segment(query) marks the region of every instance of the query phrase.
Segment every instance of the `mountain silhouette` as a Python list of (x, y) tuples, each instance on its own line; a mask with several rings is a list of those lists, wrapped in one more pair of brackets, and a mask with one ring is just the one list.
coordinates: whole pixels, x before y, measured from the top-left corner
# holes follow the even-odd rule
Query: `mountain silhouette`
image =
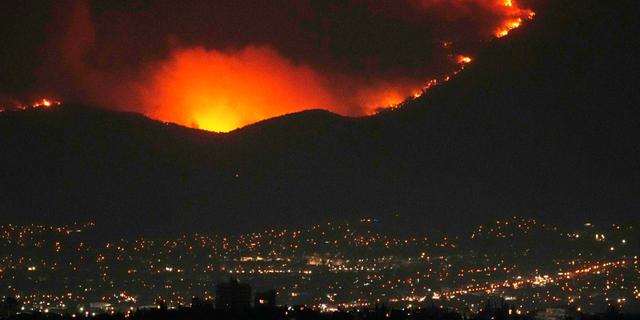
[(263, 121), (223, 135), (157, 122), (134, 113), (122, 113), (68, 103), (56, 109), (0, 113), (0, 213), (0, 222), (50, 222), (94, 220), (113, 229), (109, 232), (127, 232), (133, 228), (150, 232), (176, 232), (188, 230), (218, 230), (228, 232), (274, 226), (293, 226), (334, 219), (368, 216), (403, 217), (404, 227), (458, 229), (501, 216), (528, 215), (559, 223), (582, 221), (604, 222), (632, 220), (640, 207), (637, 198), (640, 182), (638, 96), (638, 49), (635, 44), (636, 18), (631, 14), (634, 1), (549, 1), (542, 5), (535, 20), (489, 44), (463, 73), (399, 109), (370, 117), (348, 118), (320, 110), (310, 110)]

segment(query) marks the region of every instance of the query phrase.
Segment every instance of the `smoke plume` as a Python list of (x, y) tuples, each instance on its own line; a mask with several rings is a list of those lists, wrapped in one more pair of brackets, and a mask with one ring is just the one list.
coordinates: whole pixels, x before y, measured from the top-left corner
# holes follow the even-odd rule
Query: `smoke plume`
[(419, 94), (429, 81), (452, 73), (460, 68), (459, 54), (470, 55), (489, 39), (505, 35), (533, 13), (521, 8), (512, 0), (425, 0), (379, 1), (356, 0), (345, 2), (303, 0), (245, 1), (139, 1), (116, 2), (65, 0), (51, 4), (45, 29), (45, 42), (41, 46), (42, 58), (34, 72), (38, 79), (31, 89), (63, 100), (144, 113), (152, 118), (215, 131), (227, 131), (270, 117), (313, 108), (323, 108), (343, 115), (356, 116), (370, 114), (378, 108), (396, 105), (407, 97)]

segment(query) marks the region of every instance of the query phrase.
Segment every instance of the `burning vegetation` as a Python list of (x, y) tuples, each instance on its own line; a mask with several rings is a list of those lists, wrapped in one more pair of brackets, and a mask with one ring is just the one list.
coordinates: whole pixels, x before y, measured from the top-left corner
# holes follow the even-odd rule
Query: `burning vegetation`
[[(470, 56), (455, 53), (455, 42), (446, 40), (442, 46), (452, 58), (452, 71), (430, 79), (422, 84), (413, 79), (393, 79), (389, 81), (370, 80), (351, 75), (329, 74), (312, 66), (293, 62), (269, 46), (256, 47), (250, 46), (240, 50), (225, 52), (199, 47), (175, 50), (170, 58), (152, 71), (151, 81), (143, 85), (142, 102), (148, 115), (158, 119), (213, 131), (227, 131), (268, 118), (288, 113), (315, 108), (327, 109), (340, 114), (350, 116), (370, 115), (385, 110), (396, 109), (406, 102), (420, 97), (433, 87), (446, 82), (464, 70), (474, 59)], [(524, 21), (534, 18), (534, 11), (520, 8), (514, 1), (506, 0), (495, 4), (495, 10), (503, 20), (494, 33), (494, 37), (504, 37), (512, 30), (519, 27)]]
[[(88, 2), (70, 0), (54, 7), (51, 26), (45, 62), (39, 71), (43, 76), (42, 92), (54, 92), (64, 100), (141, 113), (155, 119), (212, 131), (225, 132), (268, 118), (309, 109), (324, 109), (346, 116), (362, 116), (397, 108), (406, 102), (420, 97), (432, 87), (449, 81), (473, 62), (474, 47), (488, 39), (505, 36), (535, 15), (533, 11), (521, 8), (515, 0), (460, 0), (456, 1), (406, 0), (390, 5), (367, 1), (338, 6), (311, 2), (307, 7), (299, 2), (264, 6), (265, 15), (258, 20), (248, 17), (247, 7), (254, 9), (255, 2), (242, 2), (228, 8), (207, 2), (187, 5), (182, 13), (171, 4), (153, 4), (134, 10), (116, 5), (107, 9), (90, 7)], [(57, 105), (53, 100), (43, 100), (30, 106), (45, 107)], [(165, 14), (173, 18), (165, 23), (153, 15)], [(282, 6), (292, 9), (282, 13)]]
[(510, 18), (504, 21), (504, 23), (496, 30), (495, 35), (498, 38), (504, 37), (508, 35), (510, 31), (517, 28), (521, 26), (525, 19), (527, 20), (531, 20), (535, 17), (535, 13), (531, 10), (527, 9), (521, 9), (516, 5), (514, 0), (503, 0), (502, 6), (506, 8), (510, 11)]
[(29, 104), (20, 103), (13, 105), (4, 106), (0, 106), (0, 112), (11, 111), (23, 111), (35, 109), (48, 109), (60, 106), (62, 103), (60, 101), (48, 98), (41, 98)]

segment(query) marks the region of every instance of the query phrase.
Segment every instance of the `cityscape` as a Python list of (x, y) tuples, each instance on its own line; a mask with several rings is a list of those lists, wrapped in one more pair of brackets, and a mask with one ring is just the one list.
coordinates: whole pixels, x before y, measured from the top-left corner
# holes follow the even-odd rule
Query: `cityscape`
[(274, 229), (234, 236), (214, 234), (187, 234), (170, 238), (124, 238), (101, 242), (93, 240), (91, 235), (99, 226), (92, 222), (61, 226), (27, 225), (5, 225), (1, 227), (0, 281), (7, 296), (21, 302), (19, 311), (66, 314), (124, 313), (142, 308), (152, 308), (160, 302), (172, 309), (190, 306), (198, 299), (216, 306), (229, 305), (237, 302), (219, 302), (225, 295), (219, 291), (226, 285), (247, 286), (240, 304), (264, 300), (279, 306), (305, 306), (322, 313), (370, 309), (384, 305), (389, 308), (408, 309), (433, 306), (461, 314), (478, 315), (490, 301), (507, 303), (513, 315), (532, 315), (547, 308), (564, 308), (573, 312), (599, 313), (612, 306), (619, 310), (635, 312), (640, 308), (640, 270), (637, 253), (637, 225), (596, 225), (586, 222), (567, 229), (559, 228), (531, 218), (513, 217), (477, 226), (466, 235), (448, 235), (437, 232), (426, 234), (391, 234), (386, 227), (393, 222), (374, 218), (319, 224), (294, 230)]

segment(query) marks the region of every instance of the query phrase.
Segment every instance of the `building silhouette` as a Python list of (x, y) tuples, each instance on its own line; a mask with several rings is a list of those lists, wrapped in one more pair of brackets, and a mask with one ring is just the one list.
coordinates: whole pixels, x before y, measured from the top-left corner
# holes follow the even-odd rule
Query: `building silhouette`
[(231, 279), (229, 282), (216, 285), (216, 297), (215, 304), (217, 309), (225, 310), (242, 311), (249, 310), (251, 307), (251, 296), (252, 290), (250, 284), (241, 283), (235, 279)]
[(18, 300), (12, 297), (6, 297), (1, 299), (0, 302), (0, 318), (13, 316), (14, 315), (19, 312), (20, 303)]

